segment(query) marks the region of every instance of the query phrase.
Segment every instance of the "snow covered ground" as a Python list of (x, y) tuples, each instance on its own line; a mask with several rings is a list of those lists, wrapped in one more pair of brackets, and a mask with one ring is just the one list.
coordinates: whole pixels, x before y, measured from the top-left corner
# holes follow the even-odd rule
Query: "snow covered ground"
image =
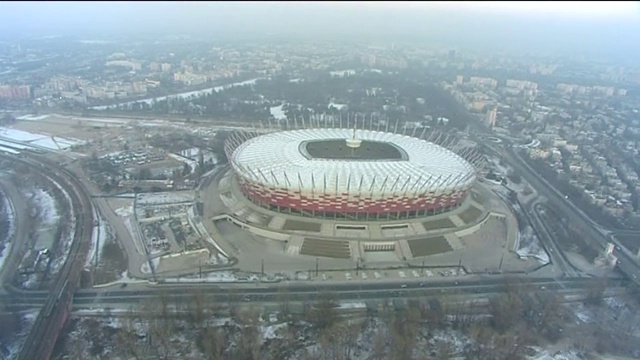
[(341, 110), (347, 106), (346, 104), (342, 104), (330, 102), (328, 105), (328, 108), (330, 108), (332, 107), (338, 110)]
[[(51, 274), (56, 274), (63, 265), (67, 258), (74, 237), (76, 226), (76, 218), (72, 215), (74, 210), (70, 208), (68, 214), (60, 214), (57, 206), (56, 199), (47, 192), (41, 189), (34, 189), (32, 202), (40, 209), (39, 214), (42, 222), (40, 228), (44, 230), (58, 225), (60, 219), (64, 216), (64, 224), (68, 225), (62, 231), (60, 239), (57, 239), (58, 252), (60, 256), (55, 257), (52, 261), (50, 268)], [(52, 182), (64, 199), (60, 199), (71, 207), (72, 202), (70, 197), (64, 189), (54, 182)]]
[(194, 193), (191, 191), (183, 191), (179, 192), (168, 192), (148, 193), (144, 193), (138, 194), (137, 199), (137, 205), (158, 205), (169, 204), (186, 203), (193, 202), (195, 199)]
[(0, 146), (0, 151), (3, 152), (11, 154), (19, 154), (20, 152), (16, 150), (6, 147), (4, 147)]
[(29, 311), (21, 313), (20, 328), (19, 332), (15, 334), (4, 343), (0, 342), (0, 348), (5, 347), (8, 353), (4, 353), (0, 352), (0, 359), (16, 359), (27, 337), (29, 332), (30, 332), (37, 317), (39, 310), (34, 311)]
[(203, 274), (203, 278), (199, 278), (199, 276), (191, 277), (171, 278), (167, 278), (164, 282), (171, 283), (182, 283), (205, 282), (249, 282), (258, 281), (259, 277), (256, 275), (251, 275), (247, 277), (239, 277), (236, 273), (229, 271), (222, 271), (218, 272)]
[(25, 131), (14, 129), (7, 128), (3, 127), (0, 127), (0, 136), (8, 138), (17, 141), (27, 142), (47, 138), (47, 135), (33, 134)]
[(487, 157), (487, 161), (488, 160), (491, 167), (497, 175), (506, 176), (513, 170), (507, 165), (502, 165), (500, 164), (500, 160), (494, 157)]
[(0, 140), (0, 145), (4, 146), (5, 147), (9, 147), (17, 149), (28, 149), (29, 147), (29, 146), (21, 144), (5, 141)]
[[(149, 261), (145, 261), (141, 266), (141, 267), (140, 271), (145, 274), (151, 274), (152, 270), (150, 266)], [(157, 257), (150, 260), (151, 264), (152, 267), (153, 265), (153, 270), (157, 269), (159, 265), (160, 261), (160, 257)]]
[(196, 173), (195, 172), (197, 166), (197, 162), (193, 160), (183, 156), (176, 154), (171, 153), (167, 155), (176, 160), (187, 164), (190, 168), (190, 174)]
[(282, 120), (287, 118), (283, 109), (284, 104), (281, 105), (273, 107), (270, 108), (270, 114), (277, 120)]
[(90, 108), (96, 110), (104, 110), (116, 108), (122, 106), (130, 106), (136, 103), (145, 103), (151, 105), (154, 100), (158, 102), (176, 98), (187, 99), (193, 96), (194, 97), (213, 93), (214, 92), (219, 92), (232, 87), (250, 85), (255, 85), (256, 81), (261, 78), (256, 78), (250, 80), (219, 86), (214, 87), (201, 90), (187, 92), (171, 95), (145, 99), (136, 101), (131, 101), (123, 103), (106, 106), (97, 106)]
[(22, 115), (24, 116), (17, 117), (16, 120), (25, 121), (40, 121), (48, 118), (50, 116), (48, 115), (42, 115), (38, 116), (34, 115)]
[(133, 215), (133, 206), (125, 206), (115, 209), (114, 212), (115, 214), (121, 217), (128, 217)]
[(540, 243), (539, 239), (531, 226), (527, 225), (527, 226), (523, 231), (519, 233), (519, 247), (516, 253), (522, 258), (527, 258), (532, 257), (537, 259), (540, 263), (544, 264), (548, 264), (550, 260), (549, 256), (545, 250)]
[(91, 268), (92, 264), (96, 264), (100, 261), (102, 254), (102, 250), (104, 246), (109, 238), (110, 231), (108, 222), (106, 222), (98, 212), (94, 212), (94, 215), (98, 221), (98, 225), (94, 227), (92, 234), (92, 240), (90, 249), (86, 261), (85, 265), (85, 269)]
[[(6, 139), (25, 143), (29, 146), (40, 147), (53, 150), (65, 150), (75, 145), (80, 145), (85, 143), (84, 141), (76, 139), (70, 139), (40, 134), (36, 134), (20, 130), (0, 127), (0, 137)], [(3, 145), (17, 147), (20, 146), (9, 142), (5, 142)]]
[(15, 214), (11, 203), (7, 197), (0, 193), (0, 200), (3, 202), (2, 211), (0, 215), (5, 221), (6, 228), (6, 232), (5, 237), (0, 239), (0, 244), (4, 245), (0, 249), (0, 267), (0, 271), (2, 269), (3, 265), (6, 255), (10, 253), (11, 245), (12, 238), (15, 230), (14, 228), (15, 220)]
[(42, 189), (38, 188), (29, 193), (25, 194), (27, 198), (31, 198), (33, 205), (38, 208), (40, 220), (43, 227), (48, 227), (52, 226), (56, 224), (60, 218), (55, 198), (49, 193)]

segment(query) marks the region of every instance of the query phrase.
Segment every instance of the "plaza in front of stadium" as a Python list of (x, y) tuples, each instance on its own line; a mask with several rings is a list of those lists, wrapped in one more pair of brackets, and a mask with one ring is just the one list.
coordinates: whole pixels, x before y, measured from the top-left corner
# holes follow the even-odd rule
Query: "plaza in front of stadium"
[(311, 276), (330, 271), (350, 271), (354, 269), (381, 269), (407, 265), (422, 268), (446, 268), (468, 273), (522, 272), (535, 271), (541, 263), (517, 255), (518, 225), (509, 205), (482, 178), (482, 155), (463, 141), (455, 141), (442, 134), (413, 129), (402, 133), (376, 128), (373, 123), (369, 126), (336, 128), (294, 128), (237, 132), (227, 142), (226, 151), (229, 165), (213, 174), (199, 193), (205, 227), (218, 245), (237, 260), (236, 268), (249, 272), (274, 273), (306, 273)]

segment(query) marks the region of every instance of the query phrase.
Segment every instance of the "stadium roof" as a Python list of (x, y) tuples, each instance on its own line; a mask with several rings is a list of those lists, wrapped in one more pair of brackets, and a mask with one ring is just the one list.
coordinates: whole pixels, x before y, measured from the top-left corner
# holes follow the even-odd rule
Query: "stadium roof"
[(235, 149), (231, 159), (233, 165), (240, 174), (251, 181), (275, 187), (299, 189), (305, 192), (313, 191), (334, 193), (359, 192), (391, 194), (405, 192), (445, 191), (471, 186), (475, 179), (475, 168), (459, 155), (438, 145), (418, 138), (391, 133), (367, 130), (356, 130), (356, 138), (368, 142), (389, 143), (403, 151), (406, 155), (402, 159), (373, 157), (369, 159), (363, 157), (338, 159), (310, 157), (305, 152), (305, 146), (310, 142), (332, 139), (345, 139), (353, 137), (353, 129), (304, 129), (270, 133), (249, 139)]

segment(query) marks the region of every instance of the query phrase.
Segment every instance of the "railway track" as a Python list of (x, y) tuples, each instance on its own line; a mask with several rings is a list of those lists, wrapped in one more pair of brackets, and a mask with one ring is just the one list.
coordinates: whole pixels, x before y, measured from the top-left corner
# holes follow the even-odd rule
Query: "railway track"
[(91, 241), (94, 220), (91, 202), (80, 183), (76, 180), (75, 176), (52, 161), (41, 156), (35, 155), (12, 156), (0, 155), (0, 157), (13, 162), (22, 164), (42, 173), (60, 186), (70, 197), (73, 214), (76, 224), (74, 236), (65, 262), (61, 270), (57, 275), (56, 281), (36, 319), (32, 329), (27, 338), (17, 358), (21, 360), (46, 359), (50, 358), (59, 335), (70, 314), (74, 294), (79, 286), (82, 270), (84, 266)]

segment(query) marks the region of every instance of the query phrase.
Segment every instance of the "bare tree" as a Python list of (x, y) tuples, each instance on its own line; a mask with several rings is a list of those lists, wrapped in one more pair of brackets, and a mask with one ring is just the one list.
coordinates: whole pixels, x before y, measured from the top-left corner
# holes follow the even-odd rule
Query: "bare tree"
[(454, 349), (453, 345), (449, 342), (441, 339), (435, 341), (433, 354), (435, 355), (434, 360), (448, 360), (452, 358), (454, 354)]
[(381, 360), (385, 359), (385, 351), (387, 344), (387, 337), (385, 332), (383, 329), (377, 328), (375, 334), (373, 346), (374, 358), (376, 360)]
[(140, 359), (142, 355), (143, 355), (138, 343), (138, 336), (136, 332), (136, 316), (131, 309), (123, 318), (122, 326), (116, 335), (115, 343), (116, 343), (115, 349), (116, 348), (123, 358), (127, 358)]
[(207, 305), (205, 293), (200, 289), (193, 289), (190, 294), (189, 299), (186, 303), (187, 317), (188, 321), (196, 327), (196, 328), (201, 329), (205, 322), (206, 318), (206, 309)]
[(600, 278), (596, 278), (592, 280), (588, 287), (587, 294), (586, 303), (593, 305), (601, 305), (604, 298), (604, 294), (608, 284), (608, 278), (604, 277)]
[(337, 313), (336, 309), (338, 305), (337, 298), (337, 294), (329, 292), (324, 292), (319, 295), (318, 300), (313, 307), (311, 314), (311, 321), (321, 330), (329, 327), (334, 324), (337, 319)]
[(227, 349), (226, 346), (228, 343), (228, 333), (220, 328), (204, 328), (200, 334), (200, 343), (208, 360), (223, 360), (226, 358), (224, 356)]
[(289, 319), (290, 311), (290, 296), (289, 289), (285, 287), (279, 287), (278, 290), (277, 299), (279, 307), (279, 310), (284, 319)]
[(262, 338), (260, 328), (260, 311), (256, 308), (249, 308), (239, 312), (238, 317), (238, 322), (242, 329), (238, 347), (239, 357), (246, 359), (259, 360), (260, 358), (262, 346)]

